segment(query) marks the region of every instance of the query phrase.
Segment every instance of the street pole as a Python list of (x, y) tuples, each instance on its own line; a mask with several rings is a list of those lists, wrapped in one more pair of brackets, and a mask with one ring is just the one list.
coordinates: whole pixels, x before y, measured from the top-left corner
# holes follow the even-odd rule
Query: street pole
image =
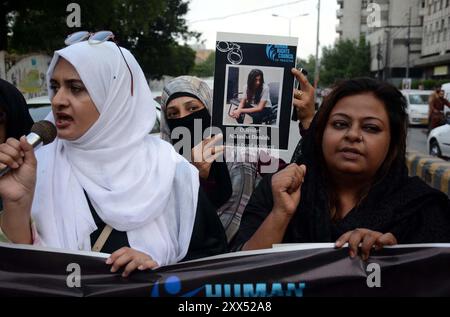
[(320, 0), (318, 0), (318, 5), (317, 10), (318, 8), (317, 25), (316, 44), (315, 66), (315, 73), (314, 84), (314, 88), (317, 89), (319, 78), (319, 72), (320, 68), (319, 61), (319, 51), (320, 41), (319, 37), (320, 31)]
[(302, 14), (295, 16), (290, 17), (278, 15), (279, 14), (272, 14), (273, 17), (277, 17), (287, 19), (289, 24), (289, 38), (291, 35), (291, 26), (292, 20), (298, 17), (306, 16), (310, 14), (308, 13), (304, 13), (306, 14)]
[(381, 60), (381, 45), (380, 40), (378, 40), (377, 49), (377, 79), (380, 80), (381, 78), (381, 68), (380, 64)]
[(384, 67), (385, 69), (383, 79), (386, 80), (390, 79), (390, 68), (389, 70), (390, 64), (390, 30), (388, 29), (384, 31), (386, 32), (386, 37), (387, 38), (386, 42), (385, 67)]
[(410, 68), (410, 53), (411, 35), (411, 23), (412, 7), (410, 7), (409, 10), (408, 29), (407, 49), (407, 57), (406, 74), (406, 78), (409, 78)]

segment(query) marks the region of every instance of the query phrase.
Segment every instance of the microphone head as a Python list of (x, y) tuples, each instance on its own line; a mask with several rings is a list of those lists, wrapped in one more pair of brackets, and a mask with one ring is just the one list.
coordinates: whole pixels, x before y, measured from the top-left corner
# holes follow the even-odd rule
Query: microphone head
[(42, 120), (33, 124), (33, 125), (30, 131), (38, 135), (42, 139), (43, 145), (49, 144), (49, 143), (53, 142), (57, 135), (57, 131), (55, 125), (51, 122), (46, 120)]

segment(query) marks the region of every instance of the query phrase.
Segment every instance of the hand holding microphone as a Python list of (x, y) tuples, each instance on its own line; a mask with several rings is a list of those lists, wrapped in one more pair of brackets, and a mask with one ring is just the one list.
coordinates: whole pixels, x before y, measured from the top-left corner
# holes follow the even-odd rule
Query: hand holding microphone
[(31, 132), (27, 137), (23, 136), (18, 140), (10, 137), (6, 142), (0, 145), (0, 195), (3, 200), (10, 200), (15, 201), (21, 199), (25, 196), (34, 193), (34, 188), (36, 180), (36, 168), (37, 164), (33, 149), (40, 145), (50, 143), (56, 138), (56, 128), (50, 121), (39, 121), (33, 125)]

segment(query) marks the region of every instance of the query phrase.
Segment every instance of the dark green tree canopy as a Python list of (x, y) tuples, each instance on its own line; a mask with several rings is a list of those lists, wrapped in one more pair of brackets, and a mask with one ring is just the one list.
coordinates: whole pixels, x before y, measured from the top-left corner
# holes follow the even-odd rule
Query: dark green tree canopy
[(200, 77), (210, 77), (214, 75), (215, 63), (215, 52), (212, 52), (205, 61), (195, 65), (191, 72), (192, 75)]
[(370, 76), (370, 47), (363, 38), (359, 42), (348, 40), (338, 40), (335, 45), (331, 47), (323, 47), (322, 54), (320, 76), (319, 86), (328, 86), (339, 80), (357, 77)]
[(65, 38), (68, 34), (81, 30), (95, 31), (102, 30), (109, 30), (113, 31), (119, 44), (124, 47), (130, 49), (141, 65), (147, 77), (159, 77), (164, 74), (175, 76), (188, 73), (194, 65), (195, 52), (187, 46), (179, 45), (177, 41), (181, 39), (198, 38), (199, 34), (189, 31), (184, 17), (188, 10), (188, 2), (181, 0), (79, 0), (75, 2), (81, 6), (81, 28), (69, 28), (66, 23), (67, 16), (71, 13), (66, 11), (68, 4), (75, 1), (59, 0), (34, 0), (30, 1), (20, 0), (5, 0), (0, 6), (0, 50), (17, 53), (42, 52), (50, 54), (55, 50), (63, 47)]

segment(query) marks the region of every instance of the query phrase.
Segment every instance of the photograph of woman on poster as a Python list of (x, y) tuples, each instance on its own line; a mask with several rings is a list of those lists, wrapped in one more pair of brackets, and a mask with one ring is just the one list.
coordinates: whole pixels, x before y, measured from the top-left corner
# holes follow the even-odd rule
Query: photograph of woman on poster
[(276, 125), (278, 120), (278, 107), (282, 77), (282, 73), (276, 68), (266, 70), (262, 70), (263, 67), (259, 68), (254, 68), (246, 66), (229, 67), (227, 74), (228, 75), (227, 86), (227, 96), (228, 102), (225, 102), (225, 106), (229, 108), (225, 110), (224, 121), (228, 121), (229, 124), (240, 125)]

